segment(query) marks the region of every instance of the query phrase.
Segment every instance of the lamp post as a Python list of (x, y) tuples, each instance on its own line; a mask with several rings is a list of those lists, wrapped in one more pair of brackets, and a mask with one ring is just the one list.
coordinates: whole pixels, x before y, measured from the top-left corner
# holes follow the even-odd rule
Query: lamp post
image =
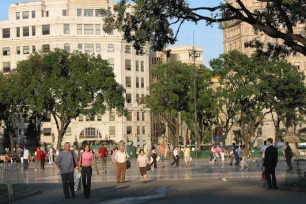
[(189, 52), (189, 58), (193, 59), (193, 69), (194, 87), (194, 126), (195, 140), (196, 158), (198, 157), (198, 152), (197, 154), (198, 149), (197, 147), (198, 143), (197, 124), (197, 82), (196, 65), (196, 59), (200, 57), (201, 56), (200, 53), (195, 50), (194, 41), (194, 31), (193, 33), (193, 50)]

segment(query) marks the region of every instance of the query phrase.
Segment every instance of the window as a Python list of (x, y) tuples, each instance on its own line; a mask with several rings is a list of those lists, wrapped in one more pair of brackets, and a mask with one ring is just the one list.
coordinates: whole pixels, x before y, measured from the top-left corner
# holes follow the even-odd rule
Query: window
[(32, 11), (32, 18), (36, 18), (36, 12), (34, 11)]
[(97, 116), (97, 121), (102, 121), (102, 116), (103, 115), (99, 114)]
[(142, 112), (142, 121), (145, 121), (145, 112)]
[(35, 36), (36, 34), (36, 27), (34, 26), (32, 26), (32, 36)]
[(114, 138), (115, 134), (115, 126), (110, 126), (109, 129), (109, 134), (110, 138), (112, 135)]
[(44, 136), (51, 136), (51, 130), (53, 129), (49, 128), (44, 128), (43, 131)]
[(29, 54), (30, 52), (30, 46), (23, 46), (23, 54)]
[(68, 52), (70, 52), (70, 44), (69, 43), (65, 43), (64, 45), (64, 49)]
[(93, 53), (94, 51), (94, 44), (85, 44), (85, 52), (89, 52)]
[(139, 61), (136, 61), (136, 71), (139, 71)]
[(100, 9), (95, 9), (95, 16), (97, 17), (101, 16), (100, 11)]
[(64, 24), (64, 34), (70, 34), (70, 24)]
[(36, 52), (36, 46), (34, 45), (32, 45), (32, 53)]
[(111, 111), (109, 114), (109, 121), (115, 121), (115, 112)]
[(99, 130), (94, 128), (87, 128), (83, 130), (80, 135), (80, 139), (91, 138), (102, 138), (102, 136)]
[(9, 56), (10, 54), (10, 48), (8, 47), (4, 47), (3, 50), (3, 56)]
[(84, 9), (84, 16), (93, 16), (93, 9)]
[(46, 44), (42, 45), (42, 51), (45, 52), (49, 52), (50, 50), (50, 45), (49, 44)]
[(142, 129), (142, 134), (145, 134), (145, 126), (143, 126)]
[(127, 126), (127, 130), (126, 134), (129, 135), (133, 134), (132, 133), (132, 126)]
[(20, 55), (20, 46), (17, 46), (16, 49), (17, 55)]
[(49, 35), (50, 33), (50, 25), (42, 25), (42, 35)]
[(16, 20), (19, 20), (20, 18), (20, 12), (16, 12)]
[(17, 27), (16, 30), (16, 37), (20, 37), (20, 27)]
[(136, 88), (139, 88), (139, 77), (136, 77)]
[(125, 49), (125, 53), (131, 53), (131, 46), (130, 45), (126, 45)]
[(82, 16), (82, 9), (77, 9), (77, 16)]
[(95, 116), (94, 115), (88, 116), (87, 114), (86, 119), (86, 121), (95, 121)]
[(96, 24), (95, 27), (95, 31), (96, 33), (94, 34), (99, 35), (100, 35), (100, 24)]
[(141, 88), (144, 88), (144, 78), (141, 78)]
[(141, 61), (141, 72), (144, 72), (144, 61)]
[(113, 44), (109, 44), (108, 47), (108, 52), (114, 52), (114, 45)]
[(101, 48), (100, 44), (96, 44), (96, 52), (101, 52)]
[(9, 62), (3, 62), (3, 72), (5, 73), (10, 72), (11, 67), (11, 63)]
[(110, 68), (111, 66), (113, 70), (114, 68), (114, 59), (113, 58), (109, 58), (108, 61)]
[(298, 69), (296, 70), (300, 70), (300, 63), (294, 63), (294, 66)]
[(131, 88), (131, 77), (126, 77), (126, 86), (127, 88)]
[(131, 60), (125, 60), (125, 70), (130, 71), (131, 71)]
[(49, 11), (46, 11), (46, 17), (49, 17)]
[(66, 16), (67, 15), (67, 11), (65, 10), (66, 9), (62, 10), (62, 16)]
[(29, 29), (29, 27), (23, 27), (23, 37), (28, 37), (30, 32)]
[(26, 11), (22, 12), (22, 18), (25, 19), (29, 19), (29, 11)]
[(65, 134), (65, 136), (71, 136), (71, 127), (67, 127)]
[(141, 133), (141, 127), (139, 126), (137, 126), (137, 135), (140, 135)]
[(79, 121), (84, 121), (84, 115), (80, 114), (79, 117)]
[(128, 104), (132, 103), (132, 95), (130, 94), (126, 94), (126, 101)]
[(128, 112), (127, 115), (127, 121), (132, 121), (132, 112)]
[(78, 24), (77, 27), (77, 34), (82, 34), (83, 33), (82, 28), (82, 24)]
[(137, 121), (140, 121), (140, 114), (141, 113), (137, 112)]
[(84, 27), (84, 34), (93, 35), (93, 24), (85, 24)]
[(78, 51), (81, 52), (83, 51), (82, 46), (82, 44), (78, 44)]
[(10, 28), (3, 28), (2, 31), (2, 37), (5, 38), (10, 38)]

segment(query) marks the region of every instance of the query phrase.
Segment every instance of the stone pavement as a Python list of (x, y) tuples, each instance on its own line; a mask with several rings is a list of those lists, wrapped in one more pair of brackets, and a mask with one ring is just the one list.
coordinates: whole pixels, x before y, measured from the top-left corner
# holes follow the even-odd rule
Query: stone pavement
[[(61, 180), (59, 172), (56, 169), (54, 164), (46, 164), (46, 171), (34, 171), (33, 163), (27, 173), (27, 182), (40, 189), (43, 192), (41, 194), (18, 201), (15, 203), (34, 203), (43, 202), (43, 204), (59, 203), (89, 203), (116, 204), (122, 203), (126, 204), (147, 203), (184, 203), (188, 202), (199, 203), (225, 203), (223, 202), (239, 204), (239, 202), (256, 203), (262, 202), (263, 203), (274, 202), (279, 203), (300, 202), (304, 202), (306, 197), (304, 193), (297, 193), (279, 190), (275, 190), (269, 191), (265, 189), (261, 188), (261, 170), (258, 166), (259, 162), (250, 162), (250, 169), (246, 171), (234, 166), (229, 166), (227, 162), (213, 166), (208, 164), (208, 160), (204, 160), (192, 161), (192, 166), (189, 168), (176, 168), (170, 166), (170, 161), (160, 162), (158, 168), (154, 171), (149, 171), (148, 175), (150, 182), (146, 184), (140, 183), (139, 171), (136, 167), (135, 160), (133, 160), (131, 169), (127, 170), (126, 183), (117, 185), (115, 177), (115, 170), (110, 161), (108, 164), (108, 173), (98, 175), (93, 171), (91, 199), (85, 200), (81, 191), (76, 194), (76, 198), (65, 200), (62, 191)], [(285, 170), (286, 166), (284, 162), (280, 162), (277, 169), (277, 176), (279, 184), (284, 183), (286, 172)]]

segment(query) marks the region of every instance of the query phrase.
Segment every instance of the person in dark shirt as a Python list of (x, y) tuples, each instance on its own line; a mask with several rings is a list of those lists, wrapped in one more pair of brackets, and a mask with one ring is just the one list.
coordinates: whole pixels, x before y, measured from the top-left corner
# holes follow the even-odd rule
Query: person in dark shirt
[(292, 161), (292, 156), (293, 156), (291, 147), (290, 147), (288, 142), (286, 142), (285, 145), (286, 147), (284, 151), (285, 152), (285, 156), (288, 167), (288, 171), (292, 171), (293, 170)]
[[(263, 166), (264, 166), (266, 178), (268, 183), (268, 189), (278, 189), (277, 182), (275, 174), (275, 169), (277, 165), (278, 159), (278, 150), (277, 148), (273, 146), (273, 140), (274, 139), (270, 138), (267, 140), (268, 146), (265, 151), (265, 155), (264, 162)], [(272, 176), (272, 180), (271, 178)]]

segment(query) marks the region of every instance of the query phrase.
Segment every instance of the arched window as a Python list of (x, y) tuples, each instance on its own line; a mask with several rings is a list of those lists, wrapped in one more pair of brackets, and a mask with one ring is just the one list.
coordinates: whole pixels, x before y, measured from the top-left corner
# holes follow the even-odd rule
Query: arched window
[(91, 128), (86, 128), (82, 131), (80, 135), (80, 139), (85, 139), (96, 138), (94, 139), (98, 138), (102, 138), (102, 136), (99, 130), (95, 128), (89, 127)]

